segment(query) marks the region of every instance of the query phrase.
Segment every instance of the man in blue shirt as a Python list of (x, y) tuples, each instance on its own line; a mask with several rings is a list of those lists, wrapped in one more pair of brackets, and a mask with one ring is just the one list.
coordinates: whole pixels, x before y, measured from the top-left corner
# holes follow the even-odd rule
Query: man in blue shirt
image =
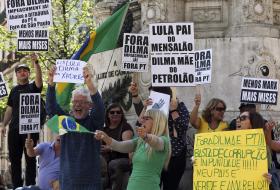
[(25, 142), (25, 146), (27, 151), (27, 155), (30, 157), (40, 156), (39, 159), (39, 174), (38, 178), (39, 182), (39, 186), (41, 190), (49, 190), (53, 189), (52, 184), (59, 179), (59, 174), (60, 166), (59, 168), (60, 160), (60, 151), (61, 153), (60, 144), (60, 136), (57, 136), (53, 142), (51, 143), (41, 143), (34, 147), (34, 143), (32, 139), (28, 138), (27, 138)]

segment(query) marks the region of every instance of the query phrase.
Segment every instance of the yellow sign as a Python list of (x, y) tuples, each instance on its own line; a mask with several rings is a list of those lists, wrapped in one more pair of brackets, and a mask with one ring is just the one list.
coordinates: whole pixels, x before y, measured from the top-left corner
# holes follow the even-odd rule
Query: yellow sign
[(219, 132), (196, 134), (195, 138), (194, 153), (194, 161), (195, 159), (193, 178), (193, 190), (268, 190), (269, 185), (267, 181), (263, 176), (263, 174), (268, 172), (267, 154), (265, 138), (262, 129), (252, 129), (250, 130), (242, 130)]

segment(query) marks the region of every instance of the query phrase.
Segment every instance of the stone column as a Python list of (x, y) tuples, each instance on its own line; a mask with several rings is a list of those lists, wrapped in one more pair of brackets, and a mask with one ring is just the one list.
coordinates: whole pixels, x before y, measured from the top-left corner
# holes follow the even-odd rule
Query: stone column
[(230, 26), (226, 34), (227, 36), (232, 37), (252, 36), (259, 37), (257, 36), (275, 37), (279, 37), (279, 32), (277, 28), (273, 26), (273, 0), (231, 0), (229, 7), (230, 13), (229, 26)]

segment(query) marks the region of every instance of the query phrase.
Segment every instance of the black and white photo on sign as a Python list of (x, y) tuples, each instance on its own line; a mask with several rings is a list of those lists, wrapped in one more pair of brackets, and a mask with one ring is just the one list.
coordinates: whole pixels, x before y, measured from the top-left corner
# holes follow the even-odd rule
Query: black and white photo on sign
[(204, 50), (201, 50), (195, 51), (195, 73), (196, 71), (195, 82), (197, 84), (204, 84), (211, 83), (211, 79), (212, 61), (212, 49), (208, 49)]
[(6, 0), (6, 14), (8, 26), (8, 30), (10, 31), (14, 31), (20, 29), (41, 28), (43, 28), (48, 27), (52, 25), (52, 15), (51, 0), (39, 0), (41, 1), (35, 0)]
[(149, 56), (149, 39), (148, 41), (149, 36), (145, 34), (141, 34), (125, 33), (124, 35), (123, 44), (122, 61), (122, 65), (121, 69), (122, 71), (141, 72), (147, 72), (148, 70)]
[(151, 64), (152, 82), (152, 86), (195, 86), (195, 75), (194, 54), (176, 54), (172, 55), (151, 55)]
[(149, 38), (150, 48), (151, 54), (160, 53), (190, 53), (190, 52), (194, 53), (194, 30), (193, 23), (157, 23), (153, 24), (149, 24)]
[(75, 60), (56, 60), (56, 72), (54, 76), (54, 82), (63, 82), (72, 83), (83, 84), (84, 82), (83, 71), (83, 67), (86, 66), (87, 63), (83, 61)]
[(4, 98), (4, 97), (8, 96), (7, 85), (5, 81), (4, 76), (2, 72), (0, 72), (0, 99)]
[(278, 94), (278, 90), (279, 80), (274, 79), (256, 78), (243, 77), (242, 79), (241, 86), (241, 96), (240, 101), (242, 102), (253, 103), (264, 104), (273, 105), (277, 105)]
[(158, 109), (162, 111), (168, 116), (169, 112), (170, 98), (171, 98), (170, 95), (165, 94), (153, 91), (151, 91), (150, 94), (149, 98), (151, 98), (153, 102), (153, 104), (148, 106), (147, 105), (147, 110), (154, 109)]
[(21, 134), (32, 133), (36, 133), (40, 132), (40, 109), (41, 97), (40, 93), (31, 93), (27, 94), (20, 94), (20, 98), (19, 117), (19, 133)]
[(17, 42), (18, 40), (17, 46), (17, 50), (20, 51), (48, 51), (49, 41), (49, 33), (48, 29), (42, 29), (44, 28), (40, 29), (19, 29), (17, 32)]

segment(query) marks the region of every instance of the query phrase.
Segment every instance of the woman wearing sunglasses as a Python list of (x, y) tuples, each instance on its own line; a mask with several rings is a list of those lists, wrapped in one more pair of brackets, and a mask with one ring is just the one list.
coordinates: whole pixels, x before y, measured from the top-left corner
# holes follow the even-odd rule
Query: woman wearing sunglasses
[(201, 101), (201, 95), (196, 95), (194, 100), (195, 104), (190, 116), (190, 122), (194, 128), (198, 129), (197, 133), (202, 133), (211, 132), (222, 131), (228, 128), (228, 126), (227, 122), (223, 121), (225, 110), (226, 112), (226, 105), (224, 101), (220, 99), (216, 98), (211, 99), (208, 103), (203, 111), (201, 116), (198, 116), (198, 112)]
[[(121, 190), (126, 189), (129, 173), (131, 169), (129, 155), (126, 153), (121, 153), (114, 151), (107, 145), (101, 145), (101, 152), (107, 163), (108, 169), (109, 185), (112, 190)], [(132, 139), (133, 135), (133, 131), (132, 127), (128, 124), (122, 109), (119, 104), (114, 103), (109, 105), (106, 111), (105, 116), (105, 126), (103, 130), (108, 136), (118, 141), (123, 141)]]
[(164, 113), (159, 110), (152, 109), (147, 111), (141, 119), (141, 127), (137, 128), (138, 137), (132, 140), (124, 141), (117, 141), (110, 137), (106, 133), (97, 130), (95, 137), (98, 140), (102, 140), (114, 150), (119, 152), (126, 153), (134, 152), (132, 161), (133, 165), (132, 173), (129, 179), (127, 190), (160, 190), (160, 177), (163, 167), (167, 167), (170, 158), (171, 152), (171, 147), (169, 137), (168, 122), (167, 117)]

